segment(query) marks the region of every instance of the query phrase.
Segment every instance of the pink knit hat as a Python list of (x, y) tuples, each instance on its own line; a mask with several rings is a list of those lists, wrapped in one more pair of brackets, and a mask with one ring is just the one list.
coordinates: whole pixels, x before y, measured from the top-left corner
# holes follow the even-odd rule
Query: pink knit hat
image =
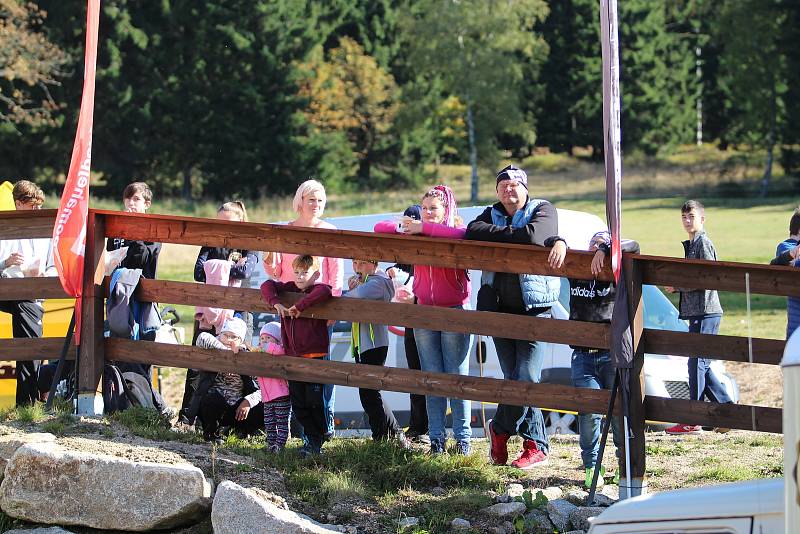
[(457, 213), (457, 206), (454, 194), (451, 188), (442, 184), (431, 188), (422, 198), (434, 197), (439, 199), (443, 204), (445, 208), (445, 215), (444, 222), (447, 226), (454, 227), (455, 225), (455, 217)]

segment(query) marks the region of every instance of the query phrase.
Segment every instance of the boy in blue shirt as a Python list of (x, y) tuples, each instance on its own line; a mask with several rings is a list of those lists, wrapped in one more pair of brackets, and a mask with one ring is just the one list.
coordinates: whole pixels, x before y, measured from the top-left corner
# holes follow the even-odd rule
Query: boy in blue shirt
[[(800, 208), (796, 208), (790, 220), (789, 227), (789, 237), (785, 240), (778, 244), (775, 257), (770, 263), (771, 265), (798, 266), (797, 258), (798, 254), (798, 244), (800, 244)], [(800, 326), (800, 298), (796, 297), (787, 297), (787, 323), (786, 338), (787, 340), (797, 327)]]

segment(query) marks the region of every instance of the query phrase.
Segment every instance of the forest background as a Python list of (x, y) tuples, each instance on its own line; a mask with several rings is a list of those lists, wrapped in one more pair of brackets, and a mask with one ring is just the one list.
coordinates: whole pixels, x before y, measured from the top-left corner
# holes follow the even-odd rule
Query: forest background
[[(267, 198), (292, 192), (301, 180), (316, 176), (334, 193), (400, 190), (432, 181), (445, 165), (471, 165), (471, 200), (478, 200), (477, 175), (507, 159), (535, 161), (538, 155), (565, 154), (589, 162), (602, 160), (601, 63), (599, 33), (599, 0), (227, 0), (163, 0), (157, 1), (103, 0), (101, 12), (93, 154), (93, 194), (117, 199), (123, 185), (135, 179), (150, 182), (158, 198), (181, 196), (185, 199)], [(721, 175), (742, 160), (759, 171), (754, 192), (784, 194), (800, 187), (800, 119), (800, 3), (777, 0), (626, 0), (619, 2), (623, 146), (627, 160), (647, 164), (675, 156), (682, 146), (701, 142), (724, 154)], [(76, 126), (82, 84), (85, 7), (83, 2), (0, 0), (0, 175), (6, 179), (33, 178), (51, 192), (63, 181)], [(776, 193), (773, 177), (786, 178)]]

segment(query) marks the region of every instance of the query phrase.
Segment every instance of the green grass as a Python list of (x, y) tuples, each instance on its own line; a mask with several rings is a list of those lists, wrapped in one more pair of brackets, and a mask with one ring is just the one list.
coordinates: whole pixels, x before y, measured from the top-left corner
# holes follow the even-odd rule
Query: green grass
[(11, 517), (4, 512), (0, 510), (0, 533), (15, 529), (16, 528), (21, 525), (20, 520)]
[[(473, 515), (475, 511), (492, 504), (488, 491), (497, 490), (513, 479), (514, 469), (491, 467), (482, 455), (474, 454), (465, 457), (453, 455), (430, 456), (426, 453), (403, 450), (392, 443), (377, 442), (367, 439), (338, 439), (326, 444), (322, 456), (302, 460), (298, 455), (299, 440), (292, 440), (286, 450), (278, 454), (265, 453), (263, 436), (244, 439), (228, 436), (221, 449), (253, 458), (257, 466), (275, 469), (283, 474), (287, 490), (299, 498), (324, 510), (335, 503), (352, 499), (378, 502), (385, 512), (382, 523), (393, 530), (400, 518), (408, 516), (422, 517), (425, 529), (431, 532), (445, 532), (452, 518)], [(433, 498), (428, 492), (435, 487), (443, 488), (444, 494)]]
[(713, 483), (734, 482), (744, 480), (749, 480), (763, 477), (761, 471), (749, 466), (736, 465), (732, 466), (728, 465), (713, 465), (701, 469), (695, 474), (689, 476), (686, 482), (691, 484), (698, 483)]
[(202, 443), (202, 438), (198, 434), (191, 432), (179, 432), (172, 430), (159, 413), (155, 410), (138, 406), (134, 406), (120, 412), (116, 412), (109, 418), (130, 430), (134, 435), (158, 441), (178, 441), (186, 443)]

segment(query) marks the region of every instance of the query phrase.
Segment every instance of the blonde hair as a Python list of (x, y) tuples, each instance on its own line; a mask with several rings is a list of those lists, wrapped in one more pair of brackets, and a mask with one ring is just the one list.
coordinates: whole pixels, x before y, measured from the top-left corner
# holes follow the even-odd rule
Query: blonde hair
[(224, 212), (237, 214), (241, 222), (248, 222), (247, 212), (244, 203), (241, 201), (237, 200), (227, 202), (221, 205), (218, 210), (217, 214)]
[(27, 180), (20, 180), (14, 184), (12, 193), (14, 201), (20, 202), (24, 204), (32, 203), (40, 207), (44, 202), (45, 198), (43, 190), (34, 183)]
[(320, 259), (317, 257), (309, 255), (302, 255), (294, 258), (292, 265), (293, 269), (303, 269), (315, 272), (320, 270)]
[(293, 200), (293, 209), (298, 213), (301, 211), (304, 197), (315, 192), (321, 192), (323, 199), (323, 208), (326, 201), (326, 194), (324, 186), (318, 181), (313, 179), (309, 179), (304, 182), (298, 187)]

